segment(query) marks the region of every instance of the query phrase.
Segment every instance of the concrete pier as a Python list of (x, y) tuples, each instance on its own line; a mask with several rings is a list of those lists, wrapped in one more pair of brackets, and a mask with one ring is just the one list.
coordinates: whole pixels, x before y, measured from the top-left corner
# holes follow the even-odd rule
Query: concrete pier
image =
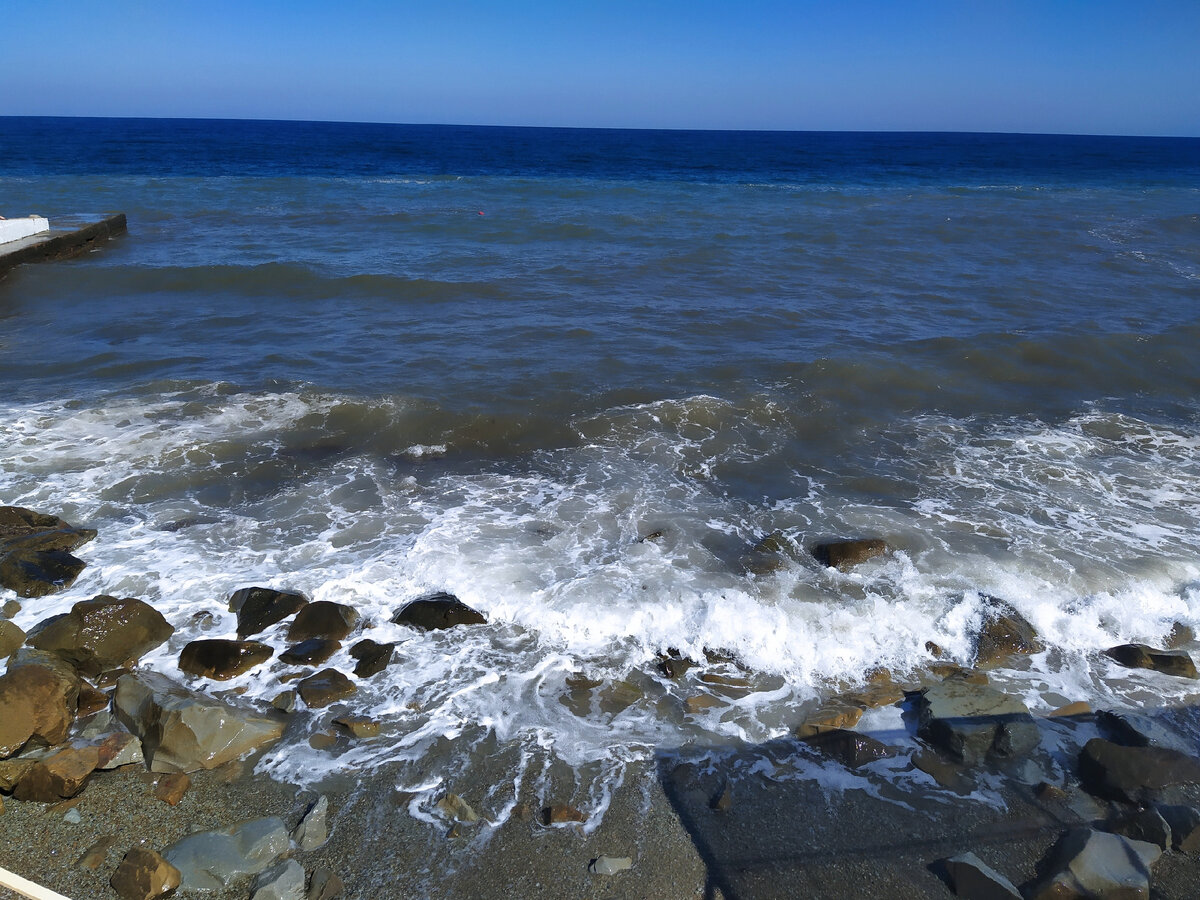
[(76, 216), (55, 217), (50, 221), (50, 229), (12, 241), (0, 244), (0, 277), (15, 266), (23, 263), (52, 261), (69, 258), (86, 252), (93, 248), (97, 243), (127, 232), (126, 214), (116, 213), (101, 218)]

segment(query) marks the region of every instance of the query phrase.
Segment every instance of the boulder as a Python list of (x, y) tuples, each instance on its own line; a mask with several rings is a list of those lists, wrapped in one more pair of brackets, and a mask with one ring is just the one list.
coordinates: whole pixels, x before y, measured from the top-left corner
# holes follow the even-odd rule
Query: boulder
[(74, 528), (60, 518), (32, 511), (22, 507), (2, 506), (0, 510), (0, 587), (7, 588), (24, 597), (38, 597), (70, 587), (86, 564), (69, 552), (96, 537), (96, 530)]
[(958, 896), (972, 900), (1021, 900), (1021, 894), (1010, 881), (988, 866), (973, 853), (967, 852), (943, 861), (943, 865), (954, 891)]
[(1134, 803), (1152, 801), (1158, 791), (1171, 785), (1200, 783), (1200, 762), (1191, 756), (1172, 749), (1156, 747), (1126, 747), (1101, 738), (1094, 738), (1087, 742), (1080, 754), (1079, 769), (1082, 783), (1088, 791), (1099, 796)]
[(311, 708), (319, 708), (327, 706), (354, 693), (358, 689), (343, 673), (331, 668), (326, 668), (296, 684), (299, 694), (304, 703)]
[(1200, 810), (1194, 807), (1181, 805), (1161, 805), (1155, 808), (1170, 828), (1172, 848), (1194, 857), (1200, 847)]
[(89, 600), (76, 603), (69, 613), (44, 620), (30, 631), (27, 642), (30, 646), (53, 653), (70, 662), (85, 676), (94, 677), (104, 671), (134, 664), (142, 655), (166, 642), (175, 629), (159, 613), (143, 601), (133, 598), (120, 599), (102, 595)]
[(307, 900), (335, 900), (344, 892), (344, 885), (341, 879), (329, 868), (319, 865), (312, 873), (310, 879)]
[(315, 638), (320, 638), (337, 641), (346, 637), (360, 618), (360, 614), (353, 607), (328, 601), (317, 601), (306, 605), (298, 612), (287, 633), (287, 640), (297, 642)]
[(314, 850), (323, 845), (328, 838), (328, 798), (322, 794), (308, 809), (292, 834), (292, 839), (298, 848), (304, 851)]
[(832, 728), (803, 738), (803, 742), (841, 763), (848, 768), (856, 768), (874, 761), (896, 755), (896, 750), (867, 735), (846, 729)]
[(994, 598), (989, 598), (989, 609), (977, 639), (975, 666), (994, 666), (1014, 655), (1026, 655), (1041, 652), (1044, 648), (1033, 627), (1021, 614), (1008, 604)]
[(18, 800), (51, 803), (72, 797), (81, 791), (92, 772), (96, 769), (99, 761), (99, 749), (93, 746), (79, 748), (66, 747), (35, 761), (16, 785), (13, 794)]
[(1150, 868), (1163, 852), (1153, 844), (1089, 828), (1079, 828), (1067, 832), (1050, 852), (1045, 869), (1049, 873), (1029, 894), (1030, 900), (1058, 900), (1066, 898), (1150, 898)]
[(378, 643), (369, 639), (365, 639), (358, 642), (351, 647), (349, 652), (351, 657), (357, 660), (353, 673), (360, 678), (367, 678), (385, 669), (392, 661), (395, 643)]
[(154, 900), (171, 894), (181, 885), (181, 872), (156, 851), (134, 846), (125, 856), (111, 878), (110, 885), (123, 900)]
[(1150, 843), (1165, 851), (1172, 846), (1172, 828), (1159, 810), (1153, 807), (1146, 807), (1137, 811), (1106, 829), (1129, 838)]
[(266, 644), (255, 641), (248, 641), (220, 639), (206, 639), (189, 642), (181, 652), (178, 665), (181, 671), (190, 674), (220, 680), (227, 680), (237, 676), (264, 662), (273, 655), (273, 648)]
[(1100, 710), (1096, 715), (1096, 721), (1102, 732), (1110, 739), (1116, 743), (1128, 746), (1158, 746), (1189, 753), (1194, 749), (1198, 749), (1193, 741), (1156, 719), (1149, 716), (1129, 711)]
[(292, 665), (318, 665), (328, 660), (341, 646), (340, 641), (315, 638), (299, 642), (280, 654), (279, 661)]
[(163, 856), (181, 872), (181, 886), (188, 889), (207, 890), (220, 890), (225, 888), (231, 880), (240, 876), (258, 874), (266, 869), (289, 849), (289, 837), (283, 821), (276, 817), (248, 821), (226, 830), (201, 832), (188, 835), (168, 848)]
[(304, 868), (294, 859), (284, 859), (267, 868), (256, 877), (252, 887), (251, 900), (306, 900)]
[(1033, 750), (1040, 742), (1040, 734), (1024, 703), (985, 684), (975, 684), (963, 679), (952, 678), (925, 689), (919, 694), (919, 734), (954, 757), (968, 764), (975, 764), (990, 756), (1003, 757), (1021, 756)]
[(0, 619), (0, 660), (6, 659), (25, 643), (26, 637), (25, 632), (9, 620)]
[(1130, 643), (1110, 648), (1103, 652), (1123, 667), (1148, 669), (1170, 675), (1195, 679), (1200, 676), (1189, 654), (1182, 650), (1158, 650), (1143, 644)]
[(32, 547), (39, 549), (58, 549), (73, 550), (95, 538), (97, 533), (94, 529), (76, 528), (59, 517), (36, 512), (22, 507), (0, 506), (0, 552), (19, 546)]
[(114, 697), (114, 707), (120, 722), (141, 739), (149, 769), (156, 772), (187, 772), (213, 768), (278, 740), (285, 725), (277, 719), (262, 717), (192, 691), (158, 673), (141, 672), (120, 677)]
[(310, 602), (300, 593), (260, 587), (247, 587), (239, 590), (232, 595), (229, 602), (229, 609), (237, 614), (239, 639), (256, 634), (296, 613)]
[(78, 681), (51, 666), (34, 664), (12, 666), (0, 679), (0, 759), (16, 754), (32, 737), (52, 745), (65, 740), (75, 715), (79, 686)]
[(452, 595), (444, 592), (440, 592), (411, 601), (395, 613), (391, 620), (394, 624), (404, 625), (424, 630), (434, 630), (450, 628), (460, 625), (486, 624), (486, 618), (480, 613), (468, 606)]
[(811, 547), (811, 553), (823, 566), (836, 568), (844, 572), (870, 559), (886, 553), (891, 549), (884, 539), (852, 539), (818, 543)]

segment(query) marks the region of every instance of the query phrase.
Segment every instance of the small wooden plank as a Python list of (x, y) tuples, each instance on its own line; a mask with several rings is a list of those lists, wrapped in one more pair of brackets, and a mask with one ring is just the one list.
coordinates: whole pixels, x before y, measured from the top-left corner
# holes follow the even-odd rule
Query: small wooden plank
[(26, 879), (4, 868), (0, 868), (0, 886), (7, 888), (31, 900), (70, 900), (67, 897)]
[(98, 220), (85, 221), (75, 217), (57, 217), (51, 220), (51, 230), (0, 245), (0, 276), (16, 265), (24, 263), (43, 262), (65, 259), (87, 252), (99, 241), (110, 239), (127, 231), (126, 215), (122, 213), (115, 213)]

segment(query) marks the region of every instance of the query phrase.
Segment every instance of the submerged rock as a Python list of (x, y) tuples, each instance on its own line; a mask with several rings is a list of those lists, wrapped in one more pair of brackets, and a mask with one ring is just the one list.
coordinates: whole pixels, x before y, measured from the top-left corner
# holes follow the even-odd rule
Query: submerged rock
[(175, 630), (153, 607), (135, 598), (117, 598), (101, 594), (90, 600), (75, 603), (69, 613), (44, 620), (30, 631), (27, 642), (32, 647), (53, 653), (70, 662), (85, 676), (94, 677), (105, 671), (135, 664), (144, 654), (166, 642)]
[(1161, 855), (1161, 850), (1153, 844), (1087, 828), (1070, 830), (1055, 846), (1049, 855), (1048, 876), (1028, 895), (1033, 900), (1055, 900), (1074, 897), (1087, 898), (1130, 898), (1150, 896), (1150, 868)]
[(845, 729), (833, 728), (810, 735), (801, 740), (807, 744), (841, 763), (848, 768), (857, 768), (877, 760), (897, 755), (897, 750), (867, 735)]
[(297, 642), (315, 638), (339, 641), (349, 635), (360, 618), (358, 611), (350, 606), (329, 601), (317, 601), (306, 605), (297, 614), (287, 633), (287, 640)]
[(394, 624), (405, 625), (423, 630), (435, 630), (451, 628), (460, 625), (486, 624), (486, 618), (480, 613), (463, 603), (456, 597), (444, 592), (440, 592), (411, 601), (395, 613), (391, 620)]
[(298, 682), (297, 688), (301, 698), (309, 708), (321, 708), (355, 693), (357, 687), (342, 673), (330, 667)]
[(988, 866), (973, 853), (967, 852), (943, 861), (943, 865), (956, 894), (968, 900), (1021, 900), (1021, 895), (1014, 885), (1006, 878)]
[(1195, 679), (1200, 676), (1193, 661), (1188, 653), (1182, 650), (1158, 650), (1143, 644), (1132, 643), (1116, 646), (1103, 652), (1123, 667), (1148, 669), (1170, 675)]
[(919, 696), (919, 734), (953, 756), (969, 764), (975, 764), (990, 756), (1013, 757), (1028, 753), (1040, 744), (1040, 734), (1024, 703), (985, 684), (975, 684), (963, 679), (951, 678), (922, 691)]
[(289, 850), (289, 837), (283, 821), (275, 816), (246, 822), (227, 830), (201, 832), (189, 835), (168, 848), (163, 856), (181, 872), (181, 884), (184, 888), (202, 890), (222, 890), (230, 881), (239, 876), (259, 874)]
[(445, 814), (456, 821), (466, 823), (473, 823), (479, 821), (479, 815), (463, 798), (456, 794), (448, 793), (437, 802), (436, 807)]
[(300, 593), (260, 587), (248, 587), (236, 591), (230, 598), (229, 609), (237, 614), (239, 640), (258, 633), (296, 613), (309, 603), (309, 599)]
[(189, 642), (181, 652), (178, 665), (181, 671), (194, 675), (220, 680), (227, 680), (237, 676), (264, 662), (273, 655), (273, 648), (266, 644), (255, 641), (238, 641), (222, 639), (206, 639)]
[(172, 894), (181, 885), (181, 872), (158, 853), (147, 848), (133, 847), (128, 852), (110, 879), (111, 888), (124, 900), (154, 900)]
[(1087, 742), (1080, 754), (1079, 765), (1081, 780), (1087, 790), (1100, 796), (1135, 803), (1153, 800), (1157, 791), (1172, 785), (1200, 783), (1200, 762), (1191, 756), (1168, 748), (1123, 746), (1101, 738), (1095, 738)]
[(542, 814), (542, 821), (546, 826), (569, 823), (584, 823), (588, 817), (580, 810), (567, 804), (554, 804), (543, 809)]
[(852, 539), (818, 543), (812, 546), (811, 553), (822, 565), (845, 571), (870, 559), (889, 552), (891, 548), (884, 539)]
[(263, 717), (192, 691), (158, 673), (141, 672), (121, 676), (114, 697), (114, 707), (121, 722), (142, 740), (143, 750), (150, 769), (156, 772), (186, 772), (213, 768), (278, 740), (283, 732), (283, 722)]

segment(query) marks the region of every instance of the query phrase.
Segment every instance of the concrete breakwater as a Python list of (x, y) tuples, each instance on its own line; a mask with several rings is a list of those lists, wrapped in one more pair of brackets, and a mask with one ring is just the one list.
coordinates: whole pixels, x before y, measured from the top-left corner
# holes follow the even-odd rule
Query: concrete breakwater
[(112, 213), (99, 218), (83, 216), (55, 217), (49, 224), (50, 228), (0, 244), (0, 276), (12, 268), (23, 263), (46, 262), (70, 258), (84, 253), (94, 248), (97, 243), (127, 233), (127, 221), (124, 213)]

